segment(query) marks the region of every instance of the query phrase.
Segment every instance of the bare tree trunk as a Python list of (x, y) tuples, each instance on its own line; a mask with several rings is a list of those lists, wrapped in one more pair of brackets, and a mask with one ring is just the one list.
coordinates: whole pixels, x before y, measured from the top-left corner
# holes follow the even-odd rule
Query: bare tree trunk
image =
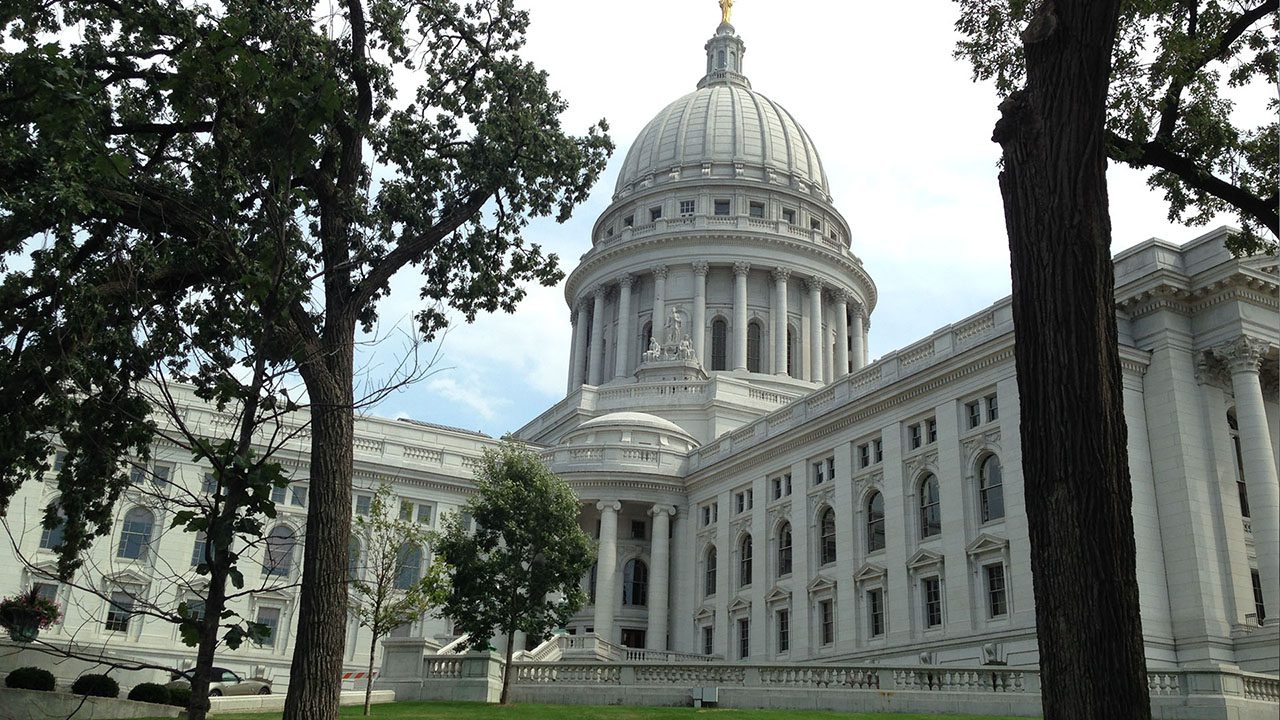
[(1146, 720), (1150, 713), (1135, 564), (1135, 550), (1115, 313), (1105, 157), (1105, 107), (1119, 0), (1046, 0), (1024, 33), (1028, 85), (1004, 101), (993, 139), (1003, 146), (1004, 168), (999, 177), (1011, 250), (1017, 374), (1021, 413), (1021, 442), (1042, 679), (1042, 699), (1046, 720)]
[(326, 355), (313, 361), (322, 367), (302, 366), (302, 373), (310, 395), (312, 424), (310, 505), (307, 518), (303, 570), (296, 638), (283, 720), (328, 720), (338, 717), (347, 610), (346, 568), (349, 541), (353, 468), (353, 321), (349, 326), (332, 316), (330, 322), (341, 327), (327, 329), (323, 343)]
[(505, 663), (503, 670), (503, 675), (502, 690), (500, 696), (500, 705), (504, 705), (508, 704), (509, 694), (509, 688), (512, 672), (512, 660), (514, 652), (514, 636), (515, 628), (513, 626), (506, 629), (506, 640)]

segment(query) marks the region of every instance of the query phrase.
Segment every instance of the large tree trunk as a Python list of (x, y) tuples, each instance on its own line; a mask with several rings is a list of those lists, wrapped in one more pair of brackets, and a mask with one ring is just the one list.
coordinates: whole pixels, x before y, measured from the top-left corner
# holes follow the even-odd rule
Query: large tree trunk
[(188, 720), (205, 720), (210, 706), (208, 693), (218, 641), (221, 614), (225, 606), (225, 573), (214, 570), (211, 574), (205, 601), (204, 613), (200, 626), (200, 635), (195, 666), (190, 681), (191, 696), (188, 703), (187, 714)]
[(1146, 719), (1150, 714), (1139, 606), (1121, 378), (1117, 342), (1105, 158), (1105, 106), (1118, 12), (1118, 0), (1047, 0), (1022, 36), (1026, 50), (1027, 86), (1004, 101), (993, 139), (1003, 146), (1004, 168), (999, 177), (1011, 250), (1017, 374), (1021, 412), (1021, 442), (1042, 679), (1042, 698), (1046, 720)]
[(350, 327), (327, 331), (324, 343), (326, 355), (317, 361), (324, 369), (303, 367), (311, 405), (310, 504), (307, 517), (303, 571), (299, 601), (297, 630), (283, 720), (330, 720), (338, 716), (341, 686), (342, 662), (348, 616), (346, 574), (351, 515), (351, 485), (353, 474), (353, 322)]
[(500, 705), (504, 705), (508, 704), (510, 683), (513, 672), (512, 660), (514, 652), (514, 627), (508, 627), (506, 633), (506, 642), (505, 663), (503, 669), (503, 674), (502, 687), (500, 697)]

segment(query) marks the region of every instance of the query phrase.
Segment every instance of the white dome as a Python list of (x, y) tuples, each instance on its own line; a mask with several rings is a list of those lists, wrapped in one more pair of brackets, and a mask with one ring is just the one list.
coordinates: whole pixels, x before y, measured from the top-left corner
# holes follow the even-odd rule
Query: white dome
[(807, 133), (782, 106), (742, 85), (725, 83), (707, 85), (671, 103), (646, 125), (631, 146), (617, 181), (615, 196), (645, 186), (645, 179), (661, 182), (672, 178), (678, 168), (680, 178), (722, 177), (754, 179), (805, 190), (818, 187), (824, 199), (830, 195), (827, 178), (817, 151)]
[(650, 414), (638, 412), (614, 412), (597, 417), (582, 423), (578, 428), (579, 430), (596, 429), (607, 427), (635, 427), (676, 434), (683, 437), (689, 434), (675, 423), (660, 417)]

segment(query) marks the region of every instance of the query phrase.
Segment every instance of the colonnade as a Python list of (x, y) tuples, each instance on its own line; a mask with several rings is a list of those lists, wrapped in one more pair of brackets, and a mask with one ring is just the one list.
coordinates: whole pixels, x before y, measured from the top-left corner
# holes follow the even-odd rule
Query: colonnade
[[(866, 338), (865, 309), (848, 289), (832, 286), (817, 276), (798, 277), (808, 301), (802, 304), (808, 342), (808, 367), (800, 367), (799, 337), (795, 339), (794, 362), (798, 365), (788, 372), (788, 330), (792, 327), (788, 305), (789, 284), (794, 271), (785, 267), (771, 267), (773, 283), (769, 312), (770, 346), (758, 349), (762, 358), (771, 358), (771, 372), (824, 383), (847, 374), (847, 368), (858, 369), (866, 364)], [(571, 317), (574, 326), (567, 392), (573, 393), (582, 384), (598, 386), (612, 379), (606, 378), (604, 332), (609, 296), (616, 296), (617, 326), (613, 338), (614, 379), (628, 376), (632, 360), (645, 349), (633, 346), (643, 314), (632, 296), (642, 277), (628, 272), (615, 279), (592, 286), (579, 300)], [(740, 261), (724, 265), (733, 275), (726, 370), (747, 371), (749, 363), (748, 336), (750, 322), (748, 281), (753, 265)], [(691, 263), (693, 292), (689, 332), (694, 352), (708, 369), (707, 278), (714, 266), (704, 260)], [(654, 293), (650, 315), (654, 337), (660, 337), (667, 319), (669, 266), (660, 264), (649, 269)], [(836, 321), (831, 329), (825, 321), (829, 306)], [(832, 329), (835, 334), (834, 350), (826, 342)]]
[[(676, 512), (674, 506), (657, 504), (647, 511), (652, 520), (647, 600), (648, 622), (646, 634), (646, 644), (649, 649), (665, 650), (668, 628), (671, 523)], [(621, 584), (617, 566), (618, 554), (618, 515), (622, 504), (616, 500), (602, 500), (595, 505), (600, 514), (600, 533), (597, 560), (596, 593), (593, 622), (595, 635), (613, 642), (615, 613), (621, 597)]]

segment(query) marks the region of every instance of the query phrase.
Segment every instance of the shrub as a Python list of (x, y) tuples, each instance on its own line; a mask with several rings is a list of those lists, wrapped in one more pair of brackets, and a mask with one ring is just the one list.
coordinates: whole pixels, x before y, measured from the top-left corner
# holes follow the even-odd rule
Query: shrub
[(185, 687), (169, 688), (169, 699), (168, 704), (184, 708), (189, 705), (191, 694), (190, 688)]
[(10, 688), (43, 691), (49, 692), (55, 690), (55, 680), (52, 672), (36, 667), (23, 667), (14, 670), (8, 674), (5, 680), (5, 685)]
[(169, 704), (171, 700), (171, 693), (169, 689), (162, 685), (148, 682), (137, 685), (132, 688), (127, 696), (129, 700), (159, 704)]
[(115, 698), (119, 696), (119, 684), (107, 675), (85, 674), (76, 679), (72, 686), (72, 692), (79, 695), (84, 695)]

